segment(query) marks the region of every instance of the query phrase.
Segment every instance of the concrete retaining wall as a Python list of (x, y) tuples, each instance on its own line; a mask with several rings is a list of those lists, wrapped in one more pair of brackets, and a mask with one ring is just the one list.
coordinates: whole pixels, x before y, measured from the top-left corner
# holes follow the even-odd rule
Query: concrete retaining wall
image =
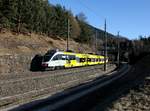
[(30, 66), (32, 59), (34, 56), (33, 54), (29, 55), (25, 55), (21, 54), (23, 55), (19, 54), (14, 54), (16, 55), (0, 55), (0, 75), (2, 74), (17, 73), (28, 71), (30, 68)]

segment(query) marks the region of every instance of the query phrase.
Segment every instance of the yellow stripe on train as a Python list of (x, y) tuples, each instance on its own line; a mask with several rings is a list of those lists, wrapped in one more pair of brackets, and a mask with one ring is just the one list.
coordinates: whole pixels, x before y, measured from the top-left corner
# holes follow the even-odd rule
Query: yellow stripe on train
[[(64, 52), (64, 54), (69, 55), (71, 57), (72, 55), (72, 58), (68, 58), (68, 59), (65, 65), (66, 69), (68, 67), (75, 67), (80, 66), (93, 65), (100, 64), (104, 64), (104, 56), (97, 55), (91, 54), (82, 54), (78, 53)], [(105, 62), (108, 62), (108, 58), (107, 61)]]

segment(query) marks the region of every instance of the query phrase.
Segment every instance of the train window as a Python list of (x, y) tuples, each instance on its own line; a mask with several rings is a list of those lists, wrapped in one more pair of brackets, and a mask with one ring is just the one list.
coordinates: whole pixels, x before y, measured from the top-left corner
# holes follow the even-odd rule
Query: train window
[(80, 62), (80, 58), (76, 57), (76, 61), (79, 62)]
[(88, 58), (87, 61), (90, 62), (91, 62), (91, 58)]
[(78, 61), (82, 62), (82, 58), (78, 58), (81, 60)]
[(101, 59), (99, 57), (99, 62), (101, 62)]
[(80, 58), (80, 62), (85, 62), (85, 58)]
[(95, 62), (95, 58), (93, 58), (92, 57), (91, 62)]
[(101, 58), (101, 62), (104, 62), (104, 60), (105, 59)]
[(58, 55), (57, 55), (53, 57), (53, 60), (58, 60)]
[(82, 58), (82, 61), (85, 62), (85, 58)]
[(61, 58), (61, 60), (66, 60), (67, 58), (67, 56), (66, 55), (62, 55)]
[(69, 60), (75, 60), (75, 58), (76, 60), (75, 55), (69, 55)]
[(99, 61), (97, 57), (96, 62), (98, 62)]
[(55, 56), (54, 55), (53, 60), (66, 60), (66, 56), (61, 54), (59, 54)]

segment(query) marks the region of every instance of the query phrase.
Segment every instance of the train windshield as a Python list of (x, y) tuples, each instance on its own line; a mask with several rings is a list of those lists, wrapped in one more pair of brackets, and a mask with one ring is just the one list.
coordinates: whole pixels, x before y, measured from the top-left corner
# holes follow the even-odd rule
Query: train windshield
[(47, 52), (43, 57), (43, 62), (48, 62), (56, 52), (57, 51), (51, 50)]

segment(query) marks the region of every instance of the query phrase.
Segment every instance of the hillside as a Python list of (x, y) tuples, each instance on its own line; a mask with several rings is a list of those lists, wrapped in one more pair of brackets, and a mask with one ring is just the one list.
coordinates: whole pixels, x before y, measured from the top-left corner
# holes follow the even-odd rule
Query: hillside
[[(31, 62), (35, 55), (38, 54), (44, 55), (48, 50), (53, 49), (58, 49), (65, 50), (66, 48), (66, 41), (57, 36), (53, 37), (50, 37), (42, 35), (34, 34), (35, 33), (29, 34), (20, 34), (14, 33), (6, 30), (2, 30), (0, 34), (0, 74), (15, 74), (13, 73), (21, 74), (21, 73), (29, 71)], [(92, 52), (92, 50), (88, 45), (84, 44), (80, 44), (70, 39), (69, 43), (70, 49), (76, 52), (80, 52), (85, 53)]]
[[(9, 31), (4, 31), (0, 33), (0, 55), (17, 54), (24, 54), (39, 53), (43, 54), (44, 53), (48, 50), (53, 49), (58, 49), (65, 50), (66, 48), (66, 41), (63, 39), (57, 36), (53, 37), (43, 36), (45, 35), (31, 34), (25, 34), (27, 35), (13, 33)], [(92, 52), (91, 48), (87, 45), (82, 45), (76, 42), (71, 39), (70, 39), (69, 43), (70, 49), (76, 52), (81, 52), (85, 53), (88, 52)]]

